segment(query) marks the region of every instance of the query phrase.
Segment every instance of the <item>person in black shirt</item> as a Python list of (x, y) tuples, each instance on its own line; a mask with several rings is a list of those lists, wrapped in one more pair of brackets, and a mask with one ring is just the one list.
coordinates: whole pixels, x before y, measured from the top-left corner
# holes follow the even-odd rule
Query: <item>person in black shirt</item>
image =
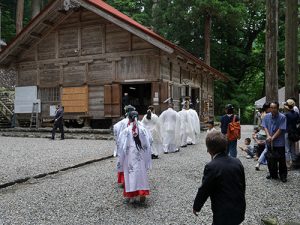
[(295, 151), (295, 142), (289, 138), (289, 133), (293, 133), (297, 132), (297, 123), (299, 119), (299, 115), (298, 113), (294, 111), (295, 102), (291, 99), (287, 99), (287, 100), (284, 104), (284, 106), (287, 111), (285, 114), (286, 118), (286, 126), (285, 141), (285, 152), (287, 168), (290, 169), (292, 166), (292, 161), (296, 161), (297, 157)]
[[(239, 117), (236, 115), (234, 115), (234, 109), (233, 105), (229, 104), (227, 104), (225, 108), (225, 110), (226, 114), (221, 117), (221, 132), (225, 135), (227, 135), (227, 131), (229, 123), (231, 123), (233, 120), (234, 116), (236, 117), (236, 121), (239, 121)], [(234, 141), (228, 141), (227, 153), (232, 157), (236, 157), (237, 155), (237, 140), (232, 140)]]
[(64, 140), (64, 136), (63, 119), (64, 110), (63, 106), (58, 105), (57, 108), (55, 115), (53, 128), (52, 131), (52, 135), (51, 139), (54, 140), (55, 138), (55, 133), (57, 128), (59, 128), (59, 129), (61, 133), (61, 140)]

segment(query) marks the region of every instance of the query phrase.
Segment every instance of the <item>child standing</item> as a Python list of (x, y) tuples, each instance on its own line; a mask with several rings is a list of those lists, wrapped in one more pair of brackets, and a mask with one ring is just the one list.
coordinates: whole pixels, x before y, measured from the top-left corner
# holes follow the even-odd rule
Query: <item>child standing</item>
[(215, 128), (214, 125), (214, 121), (213, 120), (209, 120), (207, 123), (207, 128), (208, 126), (207, 133), (210, 133), (217, 130)]
[(246, 158), (248, 159), (253, 158), (255, 154), (254, 151), (254, 147), (250, 145), (251, 143), (251, 139), (249, 138), (245, 138), (244, 143), (245, 146), (239, 146), (239, 148), (243, 151), (247, 153), (247, 154)]

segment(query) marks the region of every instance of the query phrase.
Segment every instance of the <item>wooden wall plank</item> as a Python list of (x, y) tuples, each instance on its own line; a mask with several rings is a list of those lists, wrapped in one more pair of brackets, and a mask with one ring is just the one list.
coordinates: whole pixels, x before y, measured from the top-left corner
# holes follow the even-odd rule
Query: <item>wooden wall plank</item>
[(168, 60), (168, 57), (166, 55), (162, 55), (160, 58), (160, 78), (162, 79), (169, 80), (170, 78), (170, 64)]
[(137, 50), (148, 49), (152, 49), (156, 48), (156, 47), (142, 39), (134, 35), (132, 35), (132, 50)]
[(130, 44), (130, 33), (113, 24), (107, 24), (106, 27), (106, 52), (117, 52), (128, 51)]
[(22, 53), (20, 55), (18, 58), (18, 61), (21, 62), (31, 62), (35, 61), (35, 53), (34, 49), (28, 49), (30, 50), (26, 50)]
[(180, 66), (176, 63), (172, 63), (172, 77), (173, 81), (177, 83), (181, 83), (180, 76)]
[(79, 100), (77, 101), (82, 100), (86, 100), (86, 93), (75, 93), (73, 94), (65, 94), (62, 96), (62, 100), (71, 101), (74, 99)]
[(89, 87), (89, 115), (94, 119), (99, 119), (104, 117), (104, 86), (92, 86), (94, 87)]
[(88, 82), (91, 83), (96, 82), (100, 82), (104, 83), (108, 81), (111, 81), (113, 77), (112, 76), (112, 64), (111, 62), (107, 62), (103, 60), (98, 60), (91, 63), (88, 66), (89, 79)]
[(73, 28), (68, 28), (59, 30), (58, 34), (59, 42), (58, 48), (59, 52), (59, 56), (60, 58), (72, 56), (77, 56), (79, 55), (78, 36), (78, 27), (71, 27)]
[(123, 57), (122, 60), (117, 62), (117, 79), (119, 80), (134, 79), (159, 79), (159, 59), (160, 58), (151, 56), (142, 55), (140, 56), (135, 56)]
[(77, 87), (63, 88), (62, 99), (62, 104), (64, 107), (64, 111), (67, 113), (71, 113), (82, 112), (87, 113), (88, 111), (88, 87), (86, 86), (82, 86), (84, 87)]
[(81, 30), (81, 35), (82, 39), (81, 44), (81, 53), (82, 55), (86, 55), (101, 54), (102, 52), (102, 37), (103, 27), (98, 25), (99, 26), (94, 26), (82, 27)]
[(37, 66), (35, 63), (32, 63), (28, 64), (20, 64), (18, 67), (19, 71), (18, 72), (18, 86), (32, 86), (37, 85)]
[(169, 98), (169, 83), (167, 82), (161, 82), (160, 85), (160, 100), (161, 108), (161, 112), (167, 109), (168, 107), (168, 103), (163, 103), (165, 100)]
[(86, 74), (85, 66), (84, 64), (80, 64), (77, 62), (73, 62), (63, 67), (63, 80), (64, 84), (66, 83), (79, 84), (79, 85), (85, 83), (85, 72)]
[(60, 69), (59, 67), (54, 65), (55, 64), (46, 64), (40, 67), (40, 86), (55, 86), (59, 85), (60, 73)]
[(56, 57), (55, 40), (56, 42), (55, 33), (51, 33), (46, 37), (45, 38), (43, 41), (39, 43), (37, 49), (38, 47), (38, 60), (53, 59)]

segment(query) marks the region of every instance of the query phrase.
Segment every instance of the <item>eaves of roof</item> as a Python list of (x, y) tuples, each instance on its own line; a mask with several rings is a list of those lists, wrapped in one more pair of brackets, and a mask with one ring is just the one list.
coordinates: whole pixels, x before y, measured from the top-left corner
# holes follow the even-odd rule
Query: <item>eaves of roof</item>
[[(109, 14), (115, 18), (139, 30), (160, 42), (168, 46), (185, 57), (201, 67), (209, 71), (213, 74), (220, 79), (225, 80), (229, 78), (219, 71), (208, 65), (182, 48), (167, 40), (153, 31), (147, 28), (142, 25), (101, 0), (70, 0), (79, 3), (87, 3), (95, 7), (100, 10), (105, 12)], [(6, 46), (2, 50), (0, 53), (0, 65), (1, 63), (1, 58), (7, 56), (12, 47), (18, 44), (18, 42), (24, 38), (28, 32), (33, 31), (35, 27), (41, 21), (47, 17), (47, 13), (48, 13), (62, 0), (56, 0), (47, 5), (38, 15), (34, 17), (24, 29)]]

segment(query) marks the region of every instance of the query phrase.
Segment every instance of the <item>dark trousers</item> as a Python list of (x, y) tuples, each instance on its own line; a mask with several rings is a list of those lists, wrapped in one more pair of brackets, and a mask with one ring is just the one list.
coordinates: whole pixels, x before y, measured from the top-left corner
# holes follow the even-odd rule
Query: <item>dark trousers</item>
[(279, 170), (279, 176), (282, 180), (282, 178), (287, 178), (287, 169), (285, 155), (285, 147), (273, 147), (273, 149), (272, 150), (270, 146), (268, 146), (268, 151), (266, 156), (267, 160), (268, 167), (270, 174), (271, 177), (274, 178), (278, 178), (278, 168)]
[(55, 123), (54, 121), (54, 125), (52, 131), (52, 139), (56, 138), (55, 137), (55, 133), (57, 129), (58, 127), (61, 134), (61, 139), (64, 139), (64, 132), (63, 123), (61, 122), (57, 122)]
[(256, 156), (259, 158), (263, 151), (264, 151), (265, 147), (264, 143), (263, 145), (258, 145), (257, 147)]

